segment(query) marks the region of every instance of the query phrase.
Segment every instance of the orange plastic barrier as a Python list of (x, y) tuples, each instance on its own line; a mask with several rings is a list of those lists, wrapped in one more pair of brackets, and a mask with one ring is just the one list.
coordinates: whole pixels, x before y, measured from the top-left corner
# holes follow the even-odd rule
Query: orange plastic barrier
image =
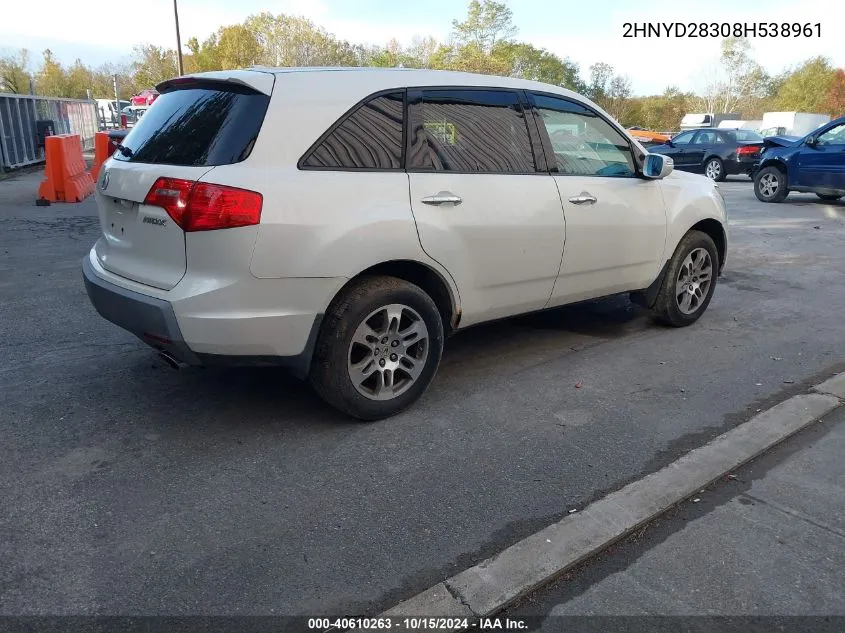
[(95, 132), (95, 152), (93, 165), (89, 173), (93, 182), (97, 181), (100, 170), (103, 164), (111, 155), (114, 151), (114, 147), (110, 145), (110, 141), (108, 132)]
[(39, 188), (39, 199), (51, 202), (61, 201), (66, 202), (79, 202), (94, 192), (94, 182), (87, 172), (82, 153), (81, 139), (79, 135), (65, 134), (50, 136), (45, 139), (45, 150), (46, 158), (45, 177)]

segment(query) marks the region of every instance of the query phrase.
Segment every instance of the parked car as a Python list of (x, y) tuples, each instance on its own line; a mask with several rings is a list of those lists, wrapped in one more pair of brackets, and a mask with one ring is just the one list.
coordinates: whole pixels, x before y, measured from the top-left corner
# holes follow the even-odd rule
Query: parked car
[(149, 106), (159, 97), (159, 91), (152, 89), (145, 89), (131, 97), (131, 105), (136, 106)]
[(779, 202), (785, 199), (790, 191), (815, 193), (821, 200), (834, 201), (845, 195), (845, 116), (822, 126), (801, 139), (796, 140), (776, 138), (766, 138), (766, 147), (754, 172), (754, 187), (757, 198), (764, 202)]
[(752, 130), (738, 129), (731, 130), (714, 128), (705, 128), (696, 130), (686, 130), (673, 137), (664, 144), (650, 147), (648, 151), (670, 156), (673, 160), (675, 168), (702, 174), (715, 181), (723, 181), (727, 175), (750, 174), (760, 155), (764, 142), (764, 138)]
[(451, 72), (392, 69), (255, 69), (199, 74), (160, 84), (161, 97), (122, 141), (122, 149), (106, 162), (96, 188), (102, 235), (82, 262), (85, 282), (92, 303), (102, 316), (138, 336), (172, 365), (253, 364), (283, 366), (311, 382), (323, 399), (356, 418), (371, 420), (396, 414), (420, 397), (435, 375), (446, 338), (456, 331), (486, 321), (625, 292), (670, 326), (689, 326), (706, 311), (725, 261), (727, 246), (725, 204), (716, 185), (706, 179), (673, 171), (670, 158), (648, 153), (594, 103), (566, 89), (531, 81)]

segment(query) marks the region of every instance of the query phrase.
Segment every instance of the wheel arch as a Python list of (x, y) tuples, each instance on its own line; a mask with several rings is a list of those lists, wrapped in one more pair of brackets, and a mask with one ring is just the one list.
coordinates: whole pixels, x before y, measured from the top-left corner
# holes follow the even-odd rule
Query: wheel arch
[(406, 259), (399, 259), (386, 261), (370, 266), (352, 277), (337, 291), (332, 301), (343, 292), (352, 282), (368, 276), (389, 276), (398, 278), (418, 286), (429, 295), (437, 307), (447, 336), (458, 328), (461, 315), (460, 301), (457, 292), (442, 274), (431, 266), (416, 260)]
[(782, 159), (778, 158), (770, 158), (762, 160), (758, 169), (756, 173), (758, 174), (764, 169), (768, 167), (775, 167), (784, 173), (785, 176), (788, 176), (788, 169), (786, 163)]
[(694, 230), (703, 232), (712, 238), (716, 246), (719, 259), (719, 274), (721, 274), (724, 268), (727, 251), (727, 235), (723, 224), (717, 220), (712, 218), (707, 218), (699, 221), (688, 229), (684, 234), (685, 235)]

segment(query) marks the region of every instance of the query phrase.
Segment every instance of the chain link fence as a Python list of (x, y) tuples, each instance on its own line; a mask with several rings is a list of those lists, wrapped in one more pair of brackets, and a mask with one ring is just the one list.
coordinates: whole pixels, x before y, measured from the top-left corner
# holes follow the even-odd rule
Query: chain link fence
[(90, 101), (0, 93), (0, 170), (9, 170), (44, 161), (44, 136), (50, 134), (77, 134), (81, 136), (84, 150), (92, 150), (94, 145), (94, 137), (100, 126), (96, 102)]

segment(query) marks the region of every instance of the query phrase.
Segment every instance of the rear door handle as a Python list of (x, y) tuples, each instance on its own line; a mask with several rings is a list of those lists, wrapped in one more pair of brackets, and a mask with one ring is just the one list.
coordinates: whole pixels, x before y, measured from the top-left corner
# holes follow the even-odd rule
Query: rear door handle
[(447, 191), (442, 191), (436, 194), (422, 198), (422, 202), (425, 204), (438, 206), (443, 204), (450, 203), (456, 205), (462, 204), (462, 198)]
[(597, 198), (585, 192), (577, 196), (570, 197), (569, 200), (572, 204), (581, 205), (588, 204), (592, 204), (596, 202)]

